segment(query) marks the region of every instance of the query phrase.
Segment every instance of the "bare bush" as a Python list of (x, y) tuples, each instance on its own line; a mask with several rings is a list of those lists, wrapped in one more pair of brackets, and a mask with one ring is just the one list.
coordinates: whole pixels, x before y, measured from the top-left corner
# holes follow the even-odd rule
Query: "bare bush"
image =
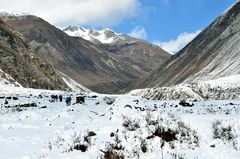
[(223, 141), (224, 143), (228, 143), (227, 142), (232, 144), (232, 145), (235, 150), (239, 150), (238, 136), (235, 130), (234, 129), (233, 125), (225, 124), (224, 125), (222, 121), (216, 120), (218, 121), (216, 121), (212, 123), (213, 133), (213, 138), (215, 139), (219, 139)]
[(118, 134), (116, 134), (115, 137), (114, 141), (112, 143), (108, 143), (106, 146), (106, 150), (104, 151), (105, 150), (101, 150), (104, 154), (104, 155), (100, 157), (103, 159), (124, 159), (124, 157), (122, 153), (121, 153), (124, 149), (124, 148), (121, 143), (122, 142), (119, 138)]
[(105, 151), (101, 151), (105, 154), (100, 158), (105, 159), (124, 159), (124, 156), (120, 153), (116, 152), (115, 150), (110, 147), (108, 147), (110, 148)]
[(124, 127), (128, 130), (131, 131), (136, 131), (139, 127), (140, 129), (140, 123), (139, 125), (140, 122), (139, 121), (135, 119), (131, 119), (127, 117), (124, 117), (123, 126)]
[(216, 139), (220, 139), (226, 141), (230, 141), (235, 139), (235, 135), (233, 133), (232, 126), (228, 125), (224, 126), (226, 125), (223, 125), (221, 121), (217, 120), (218, 121), (213, 122), (212, 126), (213, 130), (213, 138)]
[(91, 145), (93, 144), (93, 140), (92, 137), (97, 136), (95, 135), (97, 134), (92, 131), (84, 131), (86, 132), (82, 132), (76, 133), (78, 132), (73, 133), (70, 138), (66, 138), (58, 136), (55, 142), (49, 142), (48, 147), (50, 151), (55, 148), (59, 149), (63, 149), (62, 152), (64, 153), (72, 151), (77, 150), (77, 151), (86, 152)]
[[(159, 117), (157, 119), (153, 119), (148, 116), (144, 118), (149, 126), (153, 126), (156, 128), (152, 131), (152, 135), (148, 136), (147, 139), (151, 139), (152, 138), (157, 137), (161, 138), (164, 142), (168, 142), (169, 143), (173, 141), (179, 141), (180, 144), (185, 143), (194, 147), (200, 146), (199, 145), (199, 138), (196, 131), (187, 126), (186, 124), (178, 119), (176, 119), (173, 115), (169, 115), (167, 118)], [(171, 125), (176, 125), (173, 127), (171, 127)], [(174, 144), (173, 146), (170, 147), (174, 147)]]

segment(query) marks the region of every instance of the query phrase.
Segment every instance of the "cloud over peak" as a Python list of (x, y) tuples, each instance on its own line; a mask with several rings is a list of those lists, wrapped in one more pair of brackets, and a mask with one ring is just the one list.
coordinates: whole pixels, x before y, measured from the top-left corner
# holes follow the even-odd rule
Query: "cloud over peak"
[(137, 27), (134, 28), (131, 32), (130, 34), (129, 32), (129, 36), (130, 36), (140, 39), (147, 40), (147, 33), (145, 29), (145, 28), (137, 26)]
[(158, 45), (163, 49), (172, 54), (175, 54), (176, 53), (183, 48), (197, 36), (201, 31), (199, 30), (193, 33), (189, 33), (187, 32), (181, 33), (174, 41), (173, 39), (169, 41), (163, 42), (155, 41), (154, 44)]
[[(21, 0), (21, 2), (18, 0), (9, 0), (1, 2), (1, 6), (0, 9), (4, 9), (10, 11), (10, 12), (21, 13), (23, 12), (39, 16), (44, 19), (56, 25), (72, 24), (73, 25), (82, 25), (86, 24), (88, 25), (109, 26), (114, 25), (120, 22), (126, 18), (137, 16), (140, 9), (140, 2), (137, 0), (123, 0), (119, 1), (111, 0), (69, 0), (65, 1), (53, 0)], [(16, 3), (18, 5), (12, 5)]]

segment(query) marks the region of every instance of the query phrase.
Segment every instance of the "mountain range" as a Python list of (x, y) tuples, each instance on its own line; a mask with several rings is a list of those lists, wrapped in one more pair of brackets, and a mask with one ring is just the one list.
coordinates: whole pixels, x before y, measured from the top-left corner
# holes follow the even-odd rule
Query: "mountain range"
[(11, 15), (4, 16), (2, 18), (4, 22), (23, 35), (29, 45), (33, 48), (37, 55), (41, 57), (43, 61), (49, 64), (56, 70), (66, 75), (90, 89), (90, 90), (102, 93), (112, 93), (117, 92), (127, 87), (132, 82), (136, 80), (145, 73), (150, 71), (161, 63), (167, 60), (170, 56), (168, 53), (157, 46), (150, 44), (145, 41), (140, 40), (127, 36), (131, 41), (116, 42), (120, 44), (115, 45), (99, 43), (93, 43), (92, 41), (86, 40), (82, 37), (71, 36), (40, 18), (32, 15), (23, 15), (19, 16)]
[[(164, 99), (170, 97), (164, 97), (175, 92), (174, 98), (183, 98), (185, 93), (189, 97), (198, 97), (198, 99), (207, 99), (210, 97), (215, 99), (238, 98), (238, 95), (230, 94), (238, 91), (240, 87), (235, 83), (240, 73), (239, 65), (240, 53), (240, 40), (239, 36), (240, 30), (240, 1), (237, 1), (232, 7), (227, 10), (207, 27), (192, 41), (176, 54), (172, 56), (161, 48), (146, 41), (135, 38), (125, 34), (116, 33), (110, 29), (98, 30), (88, 29), (78, 26), (69, 26), (64, 29), (60, 29), (50, 24), (41, 18), (31, 15), (23, 15), (1, 14), (1, 63), (0, 67), (1, 71), (9, 75), (20, 85), (27, 87), (54, 89), (70, 89), (70, 83), (74, 83), (74, 88), (103, 93), (117, 93), (130, 90), (144, 88), (151, 88), (130, 92), (133, 94), (140, 94), (149, 98)], [(229, 80), (233, 87), (228, 84), (222, 83), (223, 79)], [(218, 94), (223, 91), (231, 93), (223, 96)], [(8, 57), (8, 52), (12, 54)], [(209, 94), (204, 94), (204, 92), (209, 92)], [(221, 83), (217, 86), (215, 83)]]

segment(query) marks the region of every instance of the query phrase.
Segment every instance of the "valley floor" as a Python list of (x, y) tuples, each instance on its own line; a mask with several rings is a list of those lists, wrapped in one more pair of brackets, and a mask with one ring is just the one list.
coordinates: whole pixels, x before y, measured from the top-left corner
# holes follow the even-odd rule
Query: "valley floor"
[(66, 106), (65, 102), (53, 101), (50, 97), (51, 94), (63, 95), (64, 98), (70, 96), (72, 97), (72, 105), (75, 101), (76, 93), (69, 92), (49, 91), (38, 91), (19, 88), (5, 93), (1, 92), (0, 99), (0, 159), (7, 159), (54, 158), (89, 159), (103, 158), (110, 159), (134, 158), (149, 159), (207, 159), (239, 159), (240, 153), (240, 101), (236, 100), (232, 101), (209, 101), (191, 102), (195, 105), (188, 107), (184, 107), (179, 104), (179, 101), (161, 101), (147, 100), (129, 95), (104, 95), (93, 93), (86, 93), (85, 103)]

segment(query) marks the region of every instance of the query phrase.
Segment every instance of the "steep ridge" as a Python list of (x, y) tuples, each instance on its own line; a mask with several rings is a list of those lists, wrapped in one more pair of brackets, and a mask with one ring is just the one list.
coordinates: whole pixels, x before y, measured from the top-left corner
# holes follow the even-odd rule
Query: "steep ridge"
[(240, 74), (240, 61), (237, 59), (240, 59), (240, 37), (239, 39), (240, 31), (240, 1), (237, 1), (232, 7), (223, 13), (223, 15), (218, 18), (204, 30), (191, 42), (184, 48), (166, 62), (159, 67), (153, 71), (147, 76), (141, 79), (138, 83), (130, 88), (144, 88), (149, 87), (170, 86), (181, 83), (187, 83), (208, 80), (217, 79), (217, 78)]
[(11, 28), (5, 23), (0, 19), (0, 67), (3, 75), (8, 74), (13, 79), (21, 85), (25, 87), (37, 88), (52, 89), (56, 89), (65, 90), (68, 88), (62, 79), (56, 74), (54, 69), (48, 64), (42, 61), (24, 39), (21, 34)]
[(80, 37), (72, 37), (63, 32), (42, 19), (35, 16), (26, 15), (24, 16), (8, 16), (4, 17), (4, 21), (17, 30), (21, 32), (38, 54), (40, 56), (48, 63), (52, 65), (56, 69), (61, 72), (90, 89), (90, 90), (103, 93), (111, 93), (116, 92), (128, 86), (129, 83), (139, 78), (144, 72), (141, 71), (141, 68), (135, 68), (135, 65), (131, 65), (131, 63), (124, 62), (118, 58), (114, 56), (104, 48), (99, 46)]

